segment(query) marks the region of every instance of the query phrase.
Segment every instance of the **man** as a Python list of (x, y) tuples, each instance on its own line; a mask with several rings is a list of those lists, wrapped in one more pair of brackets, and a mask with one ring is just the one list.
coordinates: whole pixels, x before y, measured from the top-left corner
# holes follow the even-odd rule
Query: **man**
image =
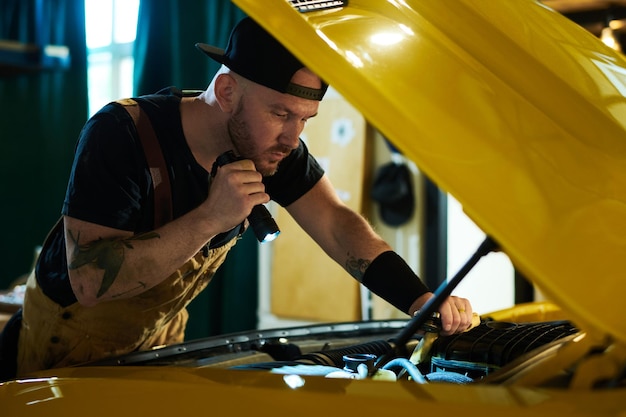
[[(182, 341), (187, 315), (185, 306), (205, 287), (247, 225), (246, 219), (254, 206), (273, 200), (284, 206), (299, 224), (348, 273), (407, 314), (415, 313), (432, 295), (400, 257), (373, 230), (367, 222), (340, 201), (327, 177), (299, 137), (307, 121), (316, 115), (327, 86), (251, 19), (245, 18), (234, 28), (226, 51), (198, 43), (198, 48), (223, 65), (205, 91), (196, 96), (183, 96), (178, 90), (168, 89), (154, 95), (109, 104), (87, 122), (80, 136), (60, 220), (46, 240), (34, 274), (28, 279), (18, 351), (18, 375), (41, 369), (66, 366)], [(451, 296), (440, 308), (444, 335), (465, 330), (471, 323), (472, 309), (468, 300)], [(230, 150), (242, 159), (214, 168), (217, 157)]]

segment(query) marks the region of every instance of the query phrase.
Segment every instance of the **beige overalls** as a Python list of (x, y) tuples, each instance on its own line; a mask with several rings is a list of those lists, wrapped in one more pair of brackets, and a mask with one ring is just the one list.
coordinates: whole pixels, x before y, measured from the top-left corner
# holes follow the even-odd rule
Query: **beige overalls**
[[(83, 307), (77, 302), (67, 307), (61, 307), (46, 296), (38, 285), (33, 271), (27, 281), (17, 359), (17, 375), (21, 376), (33, 371), (74, 365), (164, 345), (182, 342), (188, 314), (185, 308), (194, 297), (205, 288), (238, 239), (236, 236), (227, 244), (204, 253), (200, 252), (162, 283), (140, 295), (128, 299), (105, 302), (92, 307)], [(135, 100), (127, 99), (117, 102), (125, 108), (133, 119), (149, 165), (155, 193), (155, 228), (171, 220), (172, 207), (170, 184), (167, 168), (156, 135), (149, 119)], [(63, 226), (60, 220), (54, 228)], [(155, 177), (155, 172), (163, 173)]]
[(207, 258), (201, 251), (163, 282), (142, 294), (128, 299), (105, 302), (92, 307), (83, 307), (78, 302), (66, 307), (61, 307), (46, 296), (37, 284), (34, 272), (30, 276), (27, 283), (19, 343), (17, 372), (19, 377), (33, 371), (74, 365), (140, 350), (148, 350), (154, 347), (182, 342), (188, 314), (185, 308), (192, 299), (207, 286), (218, 268), (224, 261), (228, 252), (237, 242), (236, 237), (225, 245), (209, 251)]

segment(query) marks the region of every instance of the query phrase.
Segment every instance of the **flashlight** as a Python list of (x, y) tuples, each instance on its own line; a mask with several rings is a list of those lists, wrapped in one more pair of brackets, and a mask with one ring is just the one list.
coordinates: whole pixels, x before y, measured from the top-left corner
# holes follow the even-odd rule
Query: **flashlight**
[[(262, 243), (273, 241), (280, 233), (280, 231), (275, 221), (265, 206), (261, 204), (254, 206), (248, 218), (248, 220), (258, 241)], [(218, 157), (212, 167), (211, 176), (215, 176), (217, 168), (232, 162), (239, 160), (244, 159), (235, 155), (233, 151), (228, 151), (218, 156)]]

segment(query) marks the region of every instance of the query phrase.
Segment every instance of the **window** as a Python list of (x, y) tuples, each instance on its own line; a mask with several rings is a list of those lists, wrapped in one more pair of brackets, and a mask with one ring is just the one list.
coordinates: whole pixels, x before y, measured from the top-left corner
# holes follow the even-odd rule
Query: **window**
[(92, 115), (108, 102), (133, 95), (133, 46), (136, 34), (138, 9), (140, 0), (85, 0), (88, 73), (89, 115)]

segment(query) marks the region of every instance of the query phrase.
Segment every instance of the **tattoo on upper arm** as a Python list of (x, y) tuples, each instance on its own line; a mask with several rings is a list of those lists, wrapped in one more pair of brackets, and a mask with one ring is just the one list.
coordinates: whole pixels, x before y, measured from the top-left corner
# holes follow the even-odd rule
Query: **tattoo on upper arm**
[(348, 256), (346, 261), (345, 268), (350, 274), (360, 282), (361, 282), (364, 274), (366, 270), (372, 262), (369, 260), (360, 258), (358, 259), (348, 253)]
[(102, 296), (111, 286), (117, 277), (125, 258), (125, 249), (133, 249), (132, 241), (159, 238), (159, 234), (155, 232), (151, 232), (127, 238), (119, 239), (100, 239), (84, 245), (80, 245), (80, 231), (75, 237), (73, 232), (69, 230), (69, 235), (75, 245), (71, 260), (68, 264), (68, 269), (76, 269), (88, 264), (91, 264), (97, 268), (104, 270), (104, 274), (101, 285), (97, 294), (98, 298)]

